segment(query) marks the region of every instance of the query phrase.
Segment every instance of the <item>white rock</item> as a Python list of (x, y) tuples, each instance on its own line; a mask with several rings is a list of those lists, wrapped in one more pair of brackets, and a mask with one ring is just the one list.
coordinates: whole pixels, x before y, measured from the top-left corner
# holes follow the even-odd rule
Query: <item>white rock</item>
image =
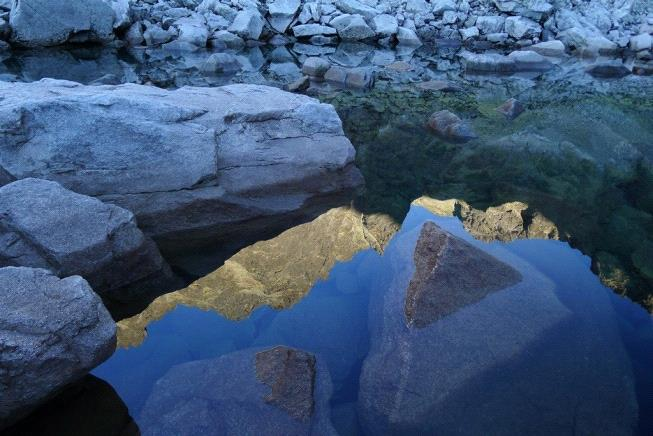
[(541, 42), (533, 45), (529, 47), (529, 49), (539, 54), (544, 56), (557, 57), (561, 57), (565, 55), (565, 45), (561, 41), (555, 40), (550, 40), (552, 41)]
[(260, 14), (257, 10), (249, 9), (239, 11), (228, 30), (245, 39), (254, 40), (258, 40), (262, 32), (264, 21)]
[(516, 39), (530, 38), (539, 37), (542, 31), (541, 25), (530, 19), (517, 16), (508, 17), (505, 22), (505, 31), (512, 37)]
[(385, 37), (395, 35), (398, 30), (398, 23), (397, 18), (393, 16), (388, 14), (382, 14), (373, 18), (372, 23), (372, 27), (376, 32), (378, 34)]
[(639, 51), (651, 49), (653, 38), (649, 33), (644, 33), (639, 35), (635, 36), (630, 39), (630, 48), (634, 51)]
[(405, 27), (399, 27), (397, 33), (397, 39), (399, 45), (410, 46), (414, 46), (414, 47), (423, 45), (420, 39), (413, 30)]

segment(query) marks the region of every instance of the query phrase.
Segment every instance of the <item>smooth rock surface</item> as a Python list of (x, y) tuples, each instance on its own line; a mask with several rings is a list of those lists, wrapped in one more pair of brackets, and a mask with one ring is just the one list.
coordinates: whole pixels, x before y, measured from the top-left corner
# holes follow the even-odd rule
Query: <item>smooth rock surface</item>
[(2, 391), (0, 398), (0, 430), (12, 423), (55, 394), (65, 386), (83, 377), (92, 369), (112, 355), (116, 342), (116, 325), (100, 300), (85, 280), (77, 276), (60, 279), (44, 269), (6, 267), (0, 269), (0, 359), (0, 384)]
[(0, 266), (21, 266), (47, 269), (61, 277), (76, 275), (83, 276), (99, 294), (109, 296), (127, 286), (141, 284), (149, 280), (171, 279), (172, 273), (153, 242), (140, 231), (131, 212), (111, 204), (105, 204), (94, 198), (72, 192), (51, 181), (29, 178), (17, 181), (0, 188)]
[(456, 115), (449, 111), (444, 110), (432, 114), (428, 121), (428, 127), (437, 135), (446, 140), (464, 143), (476, 138), (478, 137), (474, 132), (469, 124), (465, 122)]
[[(215, 359), (190, 362), (173, 367), (156, 384), (142, 411), (139, 422), (144, 430), (144, 435), (211, 434), (320, 435), (336, 435), (330, 420), (329, 401), (332, 389), (328, 371), (319, 358), (306, 352), (285, 347), (277, 347), (272, 349), (248, 349), (221, 356)], [(202, 381), (189, 384), (189, 380)]]
[(141, 229), (161, 242), (185, 245), (219, 239), (237, 228), (259, 228), (267, 218), (301, 213), (316, 199), (339, 194), (361, 183), (360, 174), (353, 164), (355, 150), (343, 132), (341, 122), (333, 107), (308, 97), (258, 85), (233, 85), (220, 88), (184, 88), (172, 91), (137, 85), (105, 86), (84, 86), (71, 82), (43, 80), (35, 83), (0, 83), (0, 130), (4, 138), (0, 146), (0, 166), (14, 178), (36, 177), (53, 180), (72, 190), (116, 204), (135, 213)]

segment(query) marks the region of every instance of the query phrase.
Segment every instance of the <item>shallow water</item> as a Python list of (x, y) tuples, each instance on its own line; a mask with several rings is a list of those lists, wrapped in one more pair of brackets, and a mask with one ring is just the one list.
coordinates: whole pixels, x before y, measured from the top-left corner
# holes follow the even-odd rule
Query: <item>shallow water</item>
[[(226, 253), (218, 247), (195, 256), (171, 253), (174, 266), (202, 284), (161, 296), (140, 313), (119, 322), (119, 350), (92, 374), (112, 386), (118, 395), (96, 394), (112, 398), (122, 426), (125, 405), (143, 434), (165, 434), (165, 418), (153, 423), (145, 409), (166, 396), (166, 374), (179, 364), (225, 356), (237, 351), (285, 345), (313, 352), (325, 366), (334, 389), (324, 407), (339, 434), (423, 433), (448, 434), (653, 434), (653, 256), (653, 79), (640, 77), (601, 81), (587, 76), (578, 62), (568, 61), (545, 76), (464, 76), (450, 51), (403, 53), (359, 46), (334, 49), (328, 56), (347, 66), (370, 65), (377, 69), (377, 83), (371, 91), (342, 90), (316, 84), (312, 93), (335, 106), (357, 151), (357, 163), (367, 184), (348, 208), (324, 207), (323, 214), (305, 225), (288, 224), (286, 233)], [(185, 85), (216, 86), (239, 81), (280, 86), (298, 77), (302, 54), (287, 48), (262, 48), (240, 53), (244, 70), (227, 76), (203, 76), (198, 69), (207, 53), (186, 54), (67, 51), (24, 52), (2, 62), (3, 78), (28, 81), (54, 77), (84, 82), (143, 82), (171, 88)], [(525, 280), (458, 309), (414, 334), (404, 326), (402, 298), (413, 271), (413, 251), (421, 225), (429, 220), (518, 269)], [(480, 138), (464, 144), (451, 144), (430, 134), (424, 124), (433, 111), (448, 109), (468, 120)], [(229, 279), (234, 264), (242, 265), (271, 291), (254, 297)], [(494, 110), (510, 96), (524, 102), (527, 111), (511, 122)], [(433, 92), (415, 85), (428, 80), (447, 80), (456, 84), (460, 92)], [(501, 224), (512, 210), (523, 210), (524, 228), (520, 231)], [(189, 434), (201, 418), (187, 416), (174, 422)], [(190, 388), (204, 383), (201, 371), (183, 381)], [(383, 413), (386, 400), (393, 403), (392, 419)], [(404, 62), (399, 71), (386, 66), (398, 61)], [(428, 209), (410, 203), (421, 197)], [(360, 236), (374, 235), (374, 244)]]

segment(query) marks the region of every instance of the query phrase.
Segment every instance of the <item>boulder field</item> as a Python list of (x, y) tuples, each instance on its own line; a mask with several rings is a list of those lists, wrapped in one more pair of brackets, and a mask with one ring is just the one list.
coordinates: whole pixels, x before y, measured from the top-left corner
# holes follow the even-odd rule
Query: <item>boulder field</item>
[(127, 209), (135, 215), (140, 228), (159, 243), (177, 246), (208, 242), (225, 237), (231, 232), (257, 229), (278, 218), (302, 213), (312, 204), (359, 186), (363, 180), (354, 164), (355, 149), (343, 133), (341, 122), (334, 108), (312, 98), (258, 85), (232, 85), (219, 88), (183, 88), (173, 91), (131, 84), (116, 86), (85, 86), (71, 82), (46, 79), (32, 83), (0, 83), (0, 168), (12, 179), (38, 178), (56, 181), (66, 188)]
[(645, 54), (650, 50), (653, 16), (648, 0), (596, 0), (591, 2), (531, 0), (410, 0), (406, 1), (370, 0), (60, 0), (17, 0), (12, 3), (0, 1), (0, 9), (10, 13), (0, 14), (0, 39), (7, 39), (17, 46), (49, 46), (67, 43), (94, 42), (133, 46), (161, 46), (177, 50), (191, 51), (206, 47), (233, 49), (243, 47), (252, 41), (272, 42), (278, 44), (300, 41), (318, 45), (332, 44), (339, 41), (374, 41), (386, 46), (396, 44), (407, 47), (414, 47), (440, 40), (455, 40), (471, 46), (478, 42), (495, 47), (523, 47), (544, 42), (559, 41), (580, 55), (611, 54), (625, 48)]

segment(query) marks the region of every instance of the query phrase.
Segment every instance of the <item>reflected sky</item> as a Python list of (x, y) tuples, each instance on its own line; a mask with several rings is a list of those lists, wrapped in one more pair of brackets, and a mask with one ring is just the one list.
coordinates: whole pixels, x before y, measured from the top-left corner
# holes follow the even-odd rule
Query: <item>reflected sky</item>
[[(110, 360), (95, 370), (94, 374), (108, 381), (120, 395), (137, 421), (142, 407), (150, 394), (153, 384), (173, 366), (184, 362), (210, 358), (253, 347), (284, 344), (311, 352), (326, 363), (334, 385), (331, 407), (331, 421), (341, 434), (361, 434), (365, 420), (359, 416), (359, 379), (364, 360), (371, 354), (370, 344), (380, 338), (376, 325), (388, 317), (388, 312), (371, 310), (392, 293), (398, 276), (395, 272), (397, 262), (411, 262), (400, 247), (412, 237), (426, 220), (432, 220), (444, 229), (520, 268), (520, 272), (531, 271), (528, 277), (548, 283), (533, 300), (519, 292), (513, 298), (508, 290), (493, 294), (504, 300), (501, 306), (509, 310), (514, 298), (523, 299), (530, 312), (516, 317), (532, 317), (534, 325), (563, 326), (564, 334), (551, 335), (549, 328), (532, 329), (526, 350), (518, 359), (494, 360), (475, 359), (479, 369), (477, 380), (487, 386), (501, 387), (507, 375), (514, 372), (516, 382), (533, 362), (544, 361), (549, 367), (537, 367), (541, 375), (564, 373), (582, 361), (583, 383), (597, 383), (610, 393), (619, 390), (630, 403), (615, 423), (627, 425), (634, 412), (634, 425), (651, 426), (647, 419), (653, 409), (646, 399), (653, 393), (649, 368), (653, 363), (653, 327), (651, 319), (643, 309), (613, 294), (590, 270), (590, 259), (563, 242), (548, 240), (524, 240), (488, 243), (476, 241), (457, 218), (439, 217), (420, 207), (413, 206), (399, 230), (382, 255), (370, 248), (359, 252), (349, 261), (337, 263), (326, 279), (319, 280), (305, 297), (288, 309), (279, 311), (262, 306), (242, 321), (232, 321), (214, 312), (181, 305), (148, 326), (146, 340), (138, 347), (119, 349)], [(492, 324), (502, 323), (491, 303), (491, 296), (462, 309), (426, 330), (431, 339), (444, 338), (455, 319), (486, 314)], [(473, 404), (476, 392), (465, 384), (452, 387), (448, 397), (453, 404)], [(454, 346), (449, 357), (449, 376), (454, 378), (470, 357)], [(468, 348), (480, 340), (473, 322), (456, 333)], [(556, 385), (557, 395), (541, 395), (544, 402), (567, 392), (570, 396), (588, 394), (574, 391), (580, 389), (578, 383)], [(514, 404), (506, 403), (503, 408), (492, 409), (492, 413), (508, 422), (520, 411), (510, 409)], [(466, 421), (481, 425), (484, 419), (481, 409), (467, 409)], [(416, 371), (414, 383), (427, 383), (432, 374)], [(605, 404), (585, 403), (587, 413), (600, 410)], [(543, 389), (544, 383), (531, 383), (529, 390)], [(496, 398), (485, 398), (496, 407), (502, 403)], [(558, 415), (552, 414), (546, 417), (548, 423)], [(437, 363), (439, 355), (429, 356)], [(641, 427), (642, 434), (652, 427)], [(614, 379), (623, 376), (615, 386)]]

